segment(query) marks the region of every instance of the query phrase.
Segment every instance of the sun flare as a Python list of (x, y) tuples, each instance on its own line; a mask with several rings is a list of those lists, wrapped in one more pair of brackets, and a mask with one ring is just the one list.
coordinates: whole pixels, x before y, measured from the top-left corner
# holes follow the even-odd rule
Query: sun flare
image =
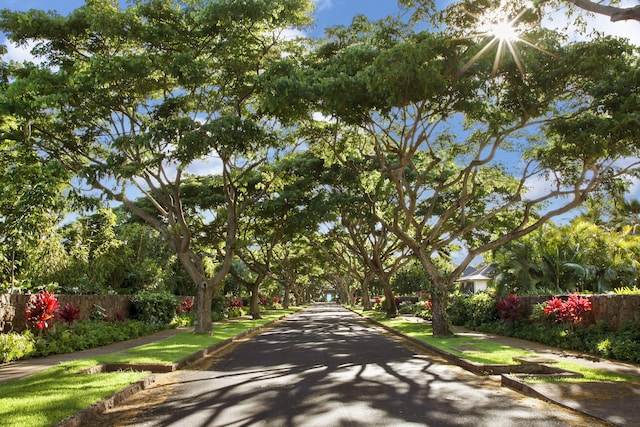
[(502, 20), (497, 22), (490, 27), (489, 32), (492, 35), (496, 38), (508, 42), (514, 42), (518, 40), (520, 35), (518, 29), (514, 25), (514, 23), (507, 20)]
[(495, 56), (492, 69), (491, 76), (496, 77), (501, 61), (507, 50), (511, 55), (521, 75), (526, 77), (526, 71), (516, 47), (517, 44), (525, 45), (550, 55), (554, 55), (526, 40), (524, 34), (533, 27), (520, 21), (529, 9), (525, 7), (516, 14), (513, 10), (509, 13), (507, 3), (503, 0), (497, 8), (488, 10), (478, 16), (472, 15), (475, 20), (476, 24), (467, 37), (480, 40), (486, 43), (458, 72), (458, 77), (463, 74), (477, 61), (495, 47)]

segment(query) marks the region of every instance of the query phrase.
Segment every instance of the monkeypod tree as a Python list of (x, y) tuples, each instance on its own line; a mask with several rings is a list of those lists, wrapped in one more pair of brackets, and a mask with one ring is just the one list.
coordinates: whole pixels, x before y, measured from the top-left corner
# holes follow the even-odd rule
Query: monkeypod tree
[[(38, 9), (25, 12), (1, 11), (0, 28), (17, 45), (35, 42), (33, 53), (45, 62), (40, 65), (24, 64), (10, 70), (11, 81), (0, 100), (1, 112), (11, 111), (20, 123), (14, 138), (36, 148), (43, 159), (56, 159), (85, 182), (111, 200), (120, 202), (160, 232), (169, 243), (196, 286), (197, 332), (211, 331), (211, 297), (231, 267), (238, 218), (242, 209), (237, 182), (245, 172), (266, 160), (268, 149), (281, 143), (273, 124), (265, 120), (252, 105), (259, 88), (255, 80), (272, 62), (286, 56), (293, 44), (285, 40), (284, 32), (292, 27), (307, 25), (312, 4), (309, 0), (192, 1), (164, 0), (133, 1), (125, 8), (113, 0), (92, 0), (65, 17)], [(180, 187), (186, 172), (199, 170), (202, 174), (217, 172), (222, 176), (220, 193), (224, 203), (225, 236), (219, 246), (224, 248), (215, 273), (207, 274), (202, 256), (193, 245), (195, 237), (183, 209)], [(134, 201), (142, 194), (155, 209), (151, 212), (141, 209)]]
[[(328, 35), (305, 60), (296, 62), (287, 58), (267, 76), (273, 84), (264, 103), (278, 114), (292, 114), (278, 107), (276, 100), (290, 96), (298, 117), (311, 117), (310, 112), (321, 112), (334, 126), (333, 138), (322, 141), (337, 148), (349, 126), (368, 139), (379, 165), (375, 173), (386, 180), (396, 193), (397, 206), (382, 210), (368, 185), (361, 186), (361, 192), (382, 227), (392, 231), (406, 245), (427, 272), (433, 287), (433, 335), (451, 335), (446, 313), (449, 287), (476, 257), (538, 229), (543, 223), (580, 205), (593, 190), (618, 192), (627, 178), (638, 175), (638, 139), (634, 134), (638, 120), (638, 52), (625, 42), (609, 38), (584, 43), (561, 44), (559, 35), (535, 27), (525, 32), (512, 32), (507, 40), (496, 30), (475, 31), (478, 14), (467, 17), (446, 13), (435, 15), (424, 9), (441, 30), (418, 30), (392, 18), (376, 23), (357, 16), (350, 27), (339, 27), (328, 31)], [(462, 247), (456, 269), (439, 269), (438, 256), (456, 245)], [(536, 14), (522, 14), (519, 18), (523, 24), (535, 24)], [(477, 1), (478, 13), (488, 9), (486, 4)]]

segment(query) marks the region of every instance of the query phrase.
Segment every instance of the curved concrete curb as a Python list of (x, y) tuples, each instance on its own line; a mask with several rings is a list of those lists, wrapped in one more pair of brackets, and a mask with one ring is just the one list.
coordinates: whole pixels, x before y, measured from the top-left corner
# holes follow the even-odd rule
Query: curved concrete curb
[[(205, 357), (210, 354), (218, 351), (241, 338), (271, 326), (295, 313), (299, 313), (303, 309), (290, 314), (286, 314), (276, 319), (246, 331), (201, 350), (172, 364), (138, 364), (114, 363), (99, 365), (80, 372), (80, 374), (90, 374), (102, 372), (114, 372), (122, 370), (149, 371), (153, 373), (168, 373), (182, 368)], [(155, 375), (150, 375), (107, 398), (98, 402), (86, 409), (58, 423), (55, 427), (78, 427), (92, 425), (92, 419), (113, 408), (132, 396), (148, 387), (155, 382)]]
[(155, 381), (155, 377), (151, 375), (138, 381), (108, 398), (101, 401), (78, 413), (62, 421), (55, 426), (60, 427), (79, 427), (91, 425), (91, 419), (116, 406), (136, 393), (145, 389)]

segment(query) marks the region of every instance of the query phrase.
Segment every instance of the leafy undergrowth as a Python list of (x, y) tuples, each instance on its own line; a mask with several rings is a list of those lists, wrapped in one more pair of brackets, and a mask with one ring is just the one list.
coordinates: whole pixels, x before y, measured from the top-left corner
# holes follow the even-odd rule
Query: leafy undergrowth
[(62, 420), (112, 395), (149, 374), (142, 372), (130, 372), (104, 373), (88, 375), (78, 374), (79, 371), (95, 365), (94, 361), (81, 360), (62, 364), (42, 372), (30, 376), (26, 378), (1, 384), (0, 403), (0, 418), (3, 427), (22, 427), (27, 426), (34, 427), (55, 425)]
[(275, 320), (285, 315), (297, 311), (297, 309), (292, 309), (261, 313), (264, 318), (255, 320), (244, 319), (215, 323), (212, 334), (195, 334), (191, 332), (184, 332), (172, 337), (156, 342), (126, 350), (122, 352), (101, 356), (96, 359), (101, 363), (137, 363), (170, 364), (178, 361), (208, 347)]

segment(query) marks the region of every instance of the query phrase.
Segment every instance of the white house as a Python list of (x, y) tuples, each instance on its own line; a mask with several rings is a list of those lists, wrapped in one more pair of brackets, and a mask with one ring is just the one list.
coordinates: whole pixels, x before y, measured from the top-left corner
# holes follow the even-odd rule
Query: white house
[(494, 269), (492, 265), (484, 265), (477, 267), (469, 267), (464, 271), (463, 276), (458, 279), (461, 292), (466, 293), (478, 293), (487, 289), (490, 281), (493, 280)]

